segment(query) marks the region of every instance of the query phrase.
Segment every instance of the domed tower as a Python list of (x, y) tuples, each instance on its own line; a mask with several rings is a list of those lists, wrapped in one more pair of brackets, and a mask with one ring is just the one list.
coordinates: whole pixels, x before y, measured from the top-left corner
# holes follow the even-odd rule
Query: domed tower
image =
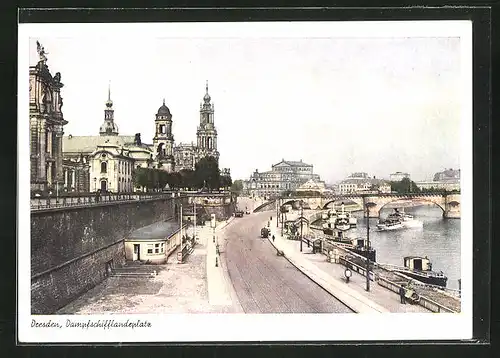
[(119, 134), (118, 130), (118, 126), (114, 122), (114, 114), (113, 103), (110, 97), (110, 84), (108, 87), (108, 99), (105, 104), (106, 107), (104, 111), (105, 115), (104, 122), (100, 127), (99, 134), (102, 136), (117, 135)]
[(172, 116), (169, 109), (165, 104), (165, 100), (163, 100), (163, 104), (157, 111), (155, 122), (155, 135), (153, 139), (153, 144), (158, 168), (166, 170), (170, 172), (174, 171), (174, 163), (173, 150), (174, 138), (172, 132)]
[(219, 153), (217, 150), (217, 132), (214, 125), (214, 106), (211, 102), (211, 98), (208, 92), (208, 80), (206, 86), (206, 92), (203, 98), (203, 104), (200, 105), (200, 124), (197, 130), (197, 137), (198, 157), (201, 158), (207, 156), (212, 156), (219, 160)]

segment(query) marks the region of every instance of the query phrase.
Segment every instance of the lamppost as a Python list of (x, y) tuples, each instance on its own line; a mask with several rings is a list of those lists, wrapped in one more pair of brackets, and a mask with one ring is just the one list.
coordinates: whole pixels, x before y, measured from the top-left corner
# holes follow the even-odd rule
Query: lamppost
[(300, 208), (301, 212), (300, 221), (300, 251), (301, 253), (303, 249), (302, 245), (303, 247), (303, 203), (304, 202), (300, 201)]
[(278, 196), (276, 199), (276, 226), (278, 229), (279, 221), (279, 202), (280, 204), (279, 200), (280, 200)]
[(369, 203), (366, 203), (366, 218), (367, 238), (367, 247), (366, 268), (366, 291), (370, 291), (370, 279), (369, 275), (370, 269), (369, 250), (370, 247), (369, 234), (370, 229), (369, 224), (369, 207), (370, 207)]

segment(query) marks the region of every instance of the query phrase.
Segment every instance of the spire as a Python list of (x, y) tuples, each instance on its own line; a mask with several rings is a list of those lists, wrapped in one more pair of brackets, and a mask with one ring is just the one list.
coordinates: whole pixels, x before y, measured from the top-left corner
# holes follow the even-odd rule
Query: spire
[(210, 102), (211, 98), (209, 94), (208, 93), (208, 80), (206, 80), (206, 93), (203, 99), (204, 99), (204, 103), (207, 104)]
[(106, 107), (110, 110), (113, 105), (113, 103), (110, 96), (110, 82), (109, 80), (108, 89), (108, 100), (106, 102)]
[(163, 105), (165, 105), (165, 98), (163, 98)]

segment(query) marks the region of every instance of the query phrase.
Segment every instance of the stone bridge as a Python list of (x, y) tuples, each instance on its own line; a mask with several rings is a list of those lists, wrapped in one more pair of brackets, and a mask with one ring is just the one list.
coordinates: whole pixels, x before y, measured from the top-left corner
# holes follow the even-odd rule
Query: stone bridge
[(444, 218), (460, 218), (460, 193), (430, 193), (408, 194), (384, 194), (360, 194), (320, 196), (309, 196), (307, 197), (291, 196), (284, 198), (279, 198), (279, 206), (290, 205), (299, 206), (301, 201), (304, 209), (321, 210), (332, 208), (334, 204), (347, 203), (352, 202), (358, 205), (360, 210), (364, 211), (366, 218), (366, 208), (368, 208), (370, 217), (380, 217), (380, 211), (388, 204), (400, 201), (430, 202), (441, 208)]

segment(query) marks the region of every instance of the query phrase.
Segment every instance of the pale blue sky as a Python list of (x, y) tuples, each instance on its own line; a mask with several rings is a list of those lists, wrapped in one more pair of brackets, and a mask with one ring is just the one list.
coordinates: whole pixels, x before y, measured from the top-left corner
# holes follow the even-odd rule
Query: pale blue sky
[(109, 80), (115, 111), (115, 120), (123, 136), (141, 132), (142, 140), (152, 144), (155, 114), (164, 97), (173, 117), (173, 131), (176, 142), (196, 141), (196, 128), (199, 122), (199, 105), (205, 90), (205, 80), (209, 80), (209, 92), (215, 105), (215, 124), (217, 128), (221, 167), (231, 167), (233, 179), (246, 178), (257, 168), (263, 172), (282, 159), (305, 161), (314, 165), (314, 171), (329, 183), (341, 179), (353, 172), (362, 170), (378, 177), (387, 177), (394, 171), (409, 172), (415, 180), (431, 179), (436, 171), (460, 166), (461, 139), (460, 134), (462, 89), (461, 84), (460, 39), (456, 37), (368, 38), (347, 38), (344, 33), (322, 37), (281, 37), (268, 35), (214, 38), (201, 29), (189, 36), (179, 36), (186, 27), (181, 27), (178, 32), (159, 32), (143, 36), (130, 36), (119, 31), (43, 34), (30, 40), (30, 65), (37, 62), (36, 40), (40, 40), (48, 54), (48, 65), (52, 73), (60, 72), (62, 76), (64, 105), (62, 109), (66, 120), (65, 134), (80, 135), (96, 135), (103, 120)]

